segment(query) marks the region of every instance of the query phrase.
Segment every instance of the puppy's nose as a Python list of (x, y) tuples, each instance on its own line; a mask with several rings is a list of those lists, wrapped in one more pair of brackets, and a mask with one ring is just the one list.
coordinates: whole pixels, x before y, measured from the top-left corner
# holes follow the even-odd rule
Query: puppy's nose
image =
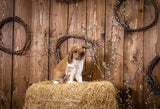
[(80, 53), (81, 56), (83, 57), (84, 56), (84, 52)]

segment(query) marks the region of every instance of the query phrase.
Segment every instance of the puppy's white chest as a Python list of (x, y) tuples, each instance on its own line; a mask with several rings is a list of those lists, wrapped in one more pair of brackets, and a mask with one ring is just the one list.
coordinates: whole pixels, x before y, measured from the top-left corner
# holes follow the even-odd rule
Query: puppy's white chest
[(83, 69), (84, 60), (77, 60), (73, 59), (73, 61), (70, 65), (68, 62), (67, 68), (67, 72), (66, 73), (68, 72), (69, 74), (69, 70), (70, 72), (73, 68), (74, 70), (75, 71), (71, 73), (81, 73)]
[(73, 66), (78, 67), (79, 67), (83, 66), (84, 60), (77, 60), (73, 59)]
[(82, 76), (83, 66), (84, 60), (73, 60), (73, 62), (72, 63), (67, 65), (66, 73), (67, 79), (67, 83), (73, 82), (74, 79), (78, 80), (76, 81), (78, 82), (82, 82)]
[(83, 69), (84, 60), (76, 60), (74, 58), (72, 63), (67, 65), (67, 67), (71, 68), (70, 67), (77, 69)]

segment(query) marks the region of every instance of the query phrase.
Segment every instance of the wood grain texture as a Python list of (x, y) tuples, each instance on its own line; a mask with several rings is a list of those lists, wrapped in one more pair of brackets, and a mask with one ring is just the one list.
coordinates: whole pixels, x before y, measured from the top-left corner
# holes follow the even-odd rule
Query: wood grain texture
[[(144, 67), (145, 71), (146, 71), (149, 65), (149, 64), (154, 57), (158, 55), (160, 56), (160, 30), (159, 32), (160, 28), (160, 16), (158, 22), (153, 28), (152, 28), (144, 32)], [(154, 9), (151, 3), (151, 1), (145, 0), (145, 4), (144, 19), (144, 25), (146, 25), (152, 22), (155, 15), (154, 14)], [(148, 109), (159, 109), (160, 107), (160, 95), (153, 95), (153, 97), (151, 99), (149, 104), (147, 105), (143, 104), (146, 106), (143, 108)], [(154, 80), (158, 81), (158, 82), (160, 86), (160, 78), (159, 80), (160, 74), (160, 63), (158, 63), (153, 71), (153, 74)], [(146, 102), (149, 93), (147, 92), (147, 88), (145, 85), (144, 90), (144, 99)], [(160, 6), (160, 2), (159, 0), (155, 0), (157, 1), (159, 6)]]
[[(10, 109), (11, 105), (10, 107), (11, 101), (11, 87), (12, 81), (11, 83), (12, 69), (12, 55), (7, 54), (1, 51), (0, 52), (0, 109)], [(2, 41), (5, 47), (12, 49), (12, 43), (13, 31), (13, 27), (12, 23), (9, 23), (7, 24), (3, 27), (2, 32), (3, 36), (0, 36), (2, 39)], [(14, 16), (13, 15), (13, 0), (6, 0), (5, 14), (5, 18), (10, 17)], [(0, 0), (0, 21), (4, 19), (2, 12), (3, 3), (2, 0)], [(0, 43), (1, 45), (1, 41)]]
[[(134, 63), (133, 65), (133, 61), (137, 64), (140, 69), (143, 70), (143, 32), (135, 33), (127, 32), (125, 33), (124, 48), (124, 56), (125, 58), (130, 60), (131, 61), (125, 60), (124, 63), (124, 76), (128, 75), (127, 76), (126, 80), (125, 78), (124, 80), (128, 81), (129, 88), (131, 88), (131, 92), (130, 92), (132, 99), (132, 103), (131, 105), (135, 108), (142, 109), (143, 107), (143, 76), (138, 69)], [(143, 13), (144, 1), (142, 0), (138, 1), (129, 1), (129, 2), (126, 6), (126, 14), (128, 14), (128, 18), (127, 16), (126, 19), (128, 22), (130, 26), (130, 27), (134, 28), (138, 28), (143, 27)]]
[[(111, 57), (111, 50), (112, 46), (110, 42), (111, 41), (111, 37), (112, 35), (111, 34), (113, 22), (112, 23), (113, 15), (113, 6), (115, 2), (116, 1), (110, 0), (107, 2), (106, 3), (106, 26), (105, 41), (105, 59), (106, 65), (108, 65)], [(107, 71), (109, 70), (105, 69), (105, 78), (108, 79), (109, 79), (109, 74), (108, 76)]]
[[(104, 35), (103, 37), (105, 26), (105, 0), (99, 0), (101, 1), (95, 0), (87, 0), (87, 37), (90, 39), (95, 40), (103, 46), (104, 44)], [(104, 60), (104, 48), (102, 47), (97, 47), (97, 59), (96, 59), (97, 61), (95, 67), (96, 68), (92, 71), (93, 73), (93, 78), (92, 76), (93, 80), (102, 80), (102, 76), (104, 73), (104, 66), (103, 68), (102, 64)], [(88, 63), (93, 63), (93, 59), (92, 59), (88, 57), (87, 62)], [(89, 64), (87, 64), (86, 69), (88, 69), (92, 66)]]
[[(13, 85), (12, 106), (13, 109), (22, 109), (24, 102), (25, 95), (26, 89), (27, 89), (29, 85), (27, 81), (29, 81), (30, 67), (30, 63), (29, 65), (30, 59), (30, 57), (26, 55), (22, 56), (20, 56), (14, 55), (13, 62)], [(25, 1), (27, 0), (15, 0), (15, 16), (18, 16), (24, 20), (24, 22), (30, 26), (31, 26), (31, 21), (32, 5), (31, 7), (32, 2), (31, 0)], [(16, 23), (15, 22), (14, 29), (14, 50), (20, 50), (24, 45), (26, 37), (25, 34), (26, 36), (25, 30), (23, 26)]]
[[(69, 3), (69, 17), (68, 21), (69, 29), (68, 34), (71, 35), (78, 35), (82, 36), (87, 34), (84, 33), (86, 33), (86, 29), (85, 31), (86, 25), (86, 0), (82, 0), (84, 1), (80, 1), (75, 3)], [(69, 39), (68, 42), (68, 47), (69, 49), (72, 45), (73, 47), (73, 44), (84, 44), (85, 42), (86, 41), (82, 41), (77, 39)]]
[[(53, 71), (57, 63), (55, 62), (57, 61), (54, 54), (56, 41), (59, 40), (57, 39), (64, 35), (67, 35), (67, 31), (66, 33), (67, 27), (68, 11), (68, 5), (69, 4), (65, 3), (56, 2), (56, 0), (51, 0), (51, 4), (50, 21), (50, 46), (49, 63), (49, 71), (50, 79), (51, 79)], [(61, 46), (60, 50), (61, 56), (62, 59), (68, 52), (66, 51), (68, 50), (67, 47), (67, 41), (65, 41)]]
[(32, 0), (32, 16), (31, 27), (33, 31), (33, 37), (32, 46), (30, 52), (30, 82), (31, 84), (39, 81), (47, 80), (48, 78), (48, 52), (49, 28), (49, 0)]
[[(106, 29), (105, 50), (105, 60), (107, 65), (111, 65), (111, 67), (110, 71), (112, 75), (114, 82), (115, 80), (115, 85), (118, 89), (122, 89), (123, 85), (123, 50), (124, 44), (123, 46), (124, 40), (124, 32), (123, 28), (119, 26), (117, 21), (114, 19), (113, 10), (113, 5), (114, 5), (116, 1), (111, 0), (107, 2), (106, 3)], [(113, 60), (114, 64), (113, 65), (110, 61), (112, 56), (113, 56)], [(107, 76), (107, 70), (105, 70), (106, 77), (108, 80), (109, 76), (108, 74)], [(120, 9), (121, 9), (125, 6), (122, 5)], [(112, 55), (112, 50), (114, 53), (114, 55)], [(115, 44), (113, 43), (111, 42), (115, 42)], [(118, 12), (122, 13), (121, 11)], [(116, 42), (114, 41), (119, 40)]]

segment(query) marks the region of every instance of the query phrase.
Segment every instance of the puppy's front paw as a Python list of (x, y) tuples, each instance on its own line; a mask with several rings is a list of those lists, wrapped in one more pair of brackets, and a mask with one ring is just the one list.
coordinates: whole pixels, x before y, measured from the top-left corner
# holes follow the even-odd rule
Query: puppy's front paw
[(76, 81), (74, 81), (68, 81), (65, 83), (72, 83)]
[(59, 84), (59, 82), (57, 81), (51, 81), (55, 84)]

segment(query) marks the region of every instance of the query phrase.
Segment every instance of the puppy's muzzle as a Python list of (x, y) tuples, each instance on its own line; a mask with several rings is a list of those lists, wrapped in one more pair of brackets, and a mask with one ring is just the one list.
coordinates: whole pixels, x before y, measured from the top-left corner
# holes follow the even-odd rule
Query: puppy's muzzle
[(81, 55), (79, 56), (84, 57), (85, 53), (83, 52), (79, 54)]

